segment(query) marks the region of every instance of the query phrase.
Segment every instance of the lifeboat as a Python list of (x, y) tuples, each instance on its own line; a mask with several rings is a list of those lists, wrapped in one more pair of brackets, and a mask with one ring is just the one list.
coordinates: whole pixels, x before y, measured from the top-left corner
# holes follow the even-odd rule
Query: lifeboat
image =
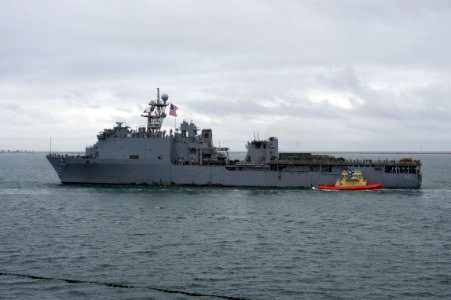
[(412, 163), (413, 161), (413, 159), (412, 158), (404, 157), (406, 158), (401, 158), (399, 161), (402, 163)]
[(324, 189), (331, 190), (373, 190), (378, 189), (382, 186), (378, 183), (368, 183), (366, 179), (363, 176), (360, 170), (344, 170), (336, 181), (336, 183), (331, 185), (325, 184), (320, 184), (316, 185), (316, 189), (326, 190)]

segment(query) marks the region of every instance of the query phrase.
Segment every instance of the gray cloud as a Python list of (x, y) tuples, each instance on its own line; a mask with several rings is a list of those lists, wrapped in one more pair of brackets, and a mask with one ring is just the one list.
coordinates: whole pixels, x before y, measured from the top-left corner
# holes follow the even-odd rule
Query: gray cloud
[(282, 149), (304, 151), (321, 150), (449, 150), (451, 146), (450, 121), (451, 79), (449, 67), (451, 63), (451, 6), (449, 1), (382, 1), (373, 2), (351, 1), (278, 1), (185, 1), (19, 1), (0, 2), (0, 110), (7, 115), (5, 129), (0, 135), (1, 148), (47, 149), (48, 137), (53, 135), (56, 146), (63, 150), (81, 150), (85, 145), (95, 142), (95, 133), (111, 125), (118, 119), (134, 127), (146, 123), (139, 116), (148, 101), (154, 97), (155, 87), (160, 86), (180, 108), (180, 118), (197, 121), (200, 127), (212, 127), (221, 145), (229, 144), (234, 150), (242, 150), (244, 142), (258, 131), (261, 136), (278, 135)]

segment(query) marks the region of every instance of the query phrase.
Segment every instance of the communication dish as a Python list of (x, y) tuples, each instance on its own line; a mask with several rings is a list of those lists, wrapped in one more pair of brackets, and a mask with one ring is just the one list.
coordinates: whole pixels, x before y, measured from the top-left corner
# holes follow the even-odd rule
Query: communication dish
[(169, 97), (168, 96), (167, 94), (163, 94), (162, 93), (161, 98), (163, 101), (167, 101)]

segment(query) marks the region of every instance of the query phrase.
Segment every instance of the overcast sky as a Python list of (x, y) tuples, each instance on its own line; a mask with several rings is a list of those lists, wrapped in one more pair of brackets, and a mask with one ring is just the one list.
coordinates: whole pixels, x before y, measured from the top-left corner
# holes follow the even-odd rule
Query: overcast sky
[[(96, 141), (97, 132), (113, 126), (116, 121), (125, 121), (132, 129), (145, 124), (145, 119), (140, 116), (149, 100), (155, 99), (156, 86), (169, 95), (169, 100), (179, 107), (177, 122), (193, 120), (199, 127), (213, 129), (214, 142), (243, 152), (245, 142), (256, 137), (278, 136), (281, 151), (451, 151), (451, 1), (266, 1), (262, 0), (228, 1), (60, 1), (4, 1), (0, 0), (0, 108), (2, 123), (0, 134), (0, 149), (48, 150), (51, 136), (54, 150), (80, 150)], [(165, 128), (174, 128), (174, 117), (168, 117)]]

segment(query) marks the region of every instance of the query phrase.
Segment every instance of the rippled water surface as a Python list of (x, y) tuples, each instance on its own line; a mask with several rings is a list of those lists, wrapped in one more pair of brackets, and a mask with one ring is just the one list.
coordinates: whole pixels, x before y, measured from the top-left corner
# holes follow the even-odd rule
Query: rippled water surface
[(196, 299), (195, 296), (165, 293), (148, 287), (257, 299), (327, 299), (332, 298), (355, 299), (371, 299), (404, 298), (451, 299), (451, 155), (414, 155), (423, 161), (423, 187), (419, 190), (384, 190), (365, 192), (332, 192), (290, 189), (286, 190), (233, 188), (62, 185), (42, 154), (0, 154), (0, 272), (134, 285), (131, 289), (106, 286), (93, 283), (75, 283), (7, 275), (0, 276), (0, 299), (85, 299)]

